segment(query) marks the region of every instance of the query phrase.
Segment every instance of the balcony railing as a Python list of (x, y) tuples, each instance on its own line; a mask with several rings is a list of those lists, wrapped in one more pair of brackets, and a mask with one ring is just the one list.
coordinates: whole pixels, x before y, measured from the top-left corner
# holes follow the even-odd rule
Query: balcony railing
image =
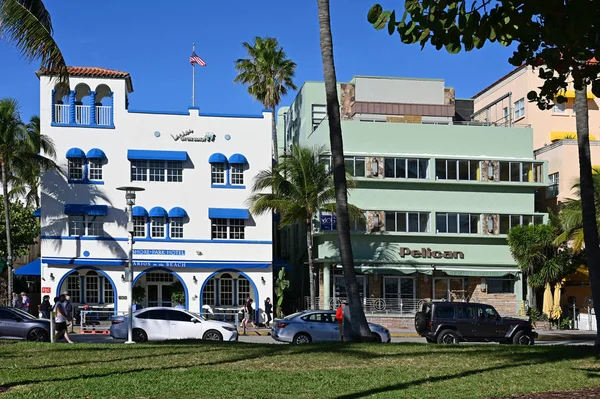
[[(94, 124), (100, 126), (112, 126), (112, 106), (95, 106), (95, 113)], [(71, 106), (67, 104), (54, 104), (54, 123), (59, 124), (71, 124), (71, 115), (70, 117)], [(92, 109), (90, 105), (75, 105), (75, 124), (82, 125), (92, 125), (92, 117), (91, 113)]]
[(75, 116), (75, 120), (76, 124), (89, 125), (90, 123), (90, 108), (92, 107), (85, 105), (76, 105), (75, 108), (76, 114)]
[[(361, 298), (361, 299), (365, 312), (370, 313), (388, 313), (413, 314), (417, 312), (424, 299), (408, 298)], [(324, 307), (320, 297), (316, 297), (314, 309), (324, 308), (327, 309), (336, 309), (348, 298), (340, 297), (330, 298), (328, 304)], [(310, 297), (305, 297), (305, 305), (306, 309), (311, 309), (311, 304)]]
[(111, 113), (112, 107), (110, 106), (96, 106), (96, 124), (102, 126), (108, 126), (112, 124), (111, 121)]
[(59, 104), (55, 104), (54, 107), (54, 122), (60, 124), (68, 124), (70, 120), (70, 107), (69, 105)]

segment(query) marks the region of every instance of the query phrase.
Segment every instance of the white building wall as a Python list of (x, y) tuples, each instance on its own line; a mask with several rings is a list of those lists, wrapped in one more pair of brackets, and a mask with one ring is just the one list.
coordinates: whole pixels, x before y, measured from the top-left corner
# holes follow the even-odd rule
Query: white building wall
[[(161, 112), (135, 112), (126, 109), (126, 85), (124, 79), (70, 77), (71, 90), (81, 83), (86, 83), (93, 90), (100, 84), (107, 84), (114, 93), (114, 128), (94, 128), (83, 126), (52, 126), (52, 91), (55, 83), (41, 75), (40, 110), (42, 132), (53, 138), (57, 151), (57, 162), (66, 173), (68, 162), (65, 155), (70, 148), (79, 148), (86, 153), (93, 148), (99, 148), (106, 154), (107, 160), (103, 167), (103, 184), (70, 184), (66, 177), (56, 173), (47, 173), (42, 180), (42, 294), (59, 294), (61, 280), (75, 268), (88, 267), (96, 268), (114, 282), (118, 300), (115, 310), (122, 311), (126, 308), (126, 283), (121, 281), (129, 247), (126, 225), (127, 219), (125, 193), (116, 189), (121, 186), (137, 186), (146, 189), (137, 194), (136, 205), (149, 210), (157, 205), (168, 211), (175, 206), (185, 209), (190, 221), (184, 224), (184, 239), (158, 239), (136, 238), (134, 250), (149, 249), (164, 251), (180, 251), (175, 255), (134, 255), (134, 278), (153, 268), (176, 272), (188, 290), (188, 306), (191, 311), (200, 311), (201, 291), (207, 277), (224, 269), (243, 272), (251, 279), (258, 292), (255, 302), (261, 307), (266, 297), (272, 297), (272, 227), (270, 214), (250, 217), (246, 224), (244, 240), (212, 240), (208, 208), (249, 208), (247, 202), (256, 173), (271, 166), (271, 112), (264, 112), (258, 116), (220, 115), (200, 115), (196, 108), (177, 114)], [(131, 181), (128, 150), (186, 151), (188, 160), (183, 163), (183, 182), (169, 182)], [(103, 237), (69, 237), (65, 204), (95, 204), (108, 206)], [(244, 188), (211, 188), (211, 166), (208, 160), (213, 153), (223, 153), (227, 158), (236, 153), (244, 155), (248, 161), (244, 175)], [(195, 142), (175, 140), (176, 135), (193, 129), (189, 137), (203, 137), (208, 133), (216, 135), (214, 142)]]

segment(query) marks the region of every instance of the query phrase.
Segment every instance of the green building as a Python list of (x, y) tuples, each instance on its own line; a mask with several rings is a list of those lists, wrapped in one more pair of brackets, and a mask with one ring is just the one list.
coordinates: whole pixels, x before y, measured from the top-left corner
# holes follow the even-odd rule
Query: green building
[[(339, 84), (346, 169), (357, 180), (357, 187), (349, 192), (350, 202), (365, 211), (366, 223), (354, 223), (352, 237), (356, 271), (365, 309), (370, 314), (412, 313), (421, 299), (448, 300), (465, 300), (492, 304), (503, 314), (517, 314), (525, 298), (523, 282), (507, 244), (506, 233), (514, 225), (544, 223), (548, 215), (534, 212), (535, 190), (547, 185), (544, 161), (534, 161), (532, 130), (527, 126), (497, 126), (469, 120), (474, 106), (470, 100), (455, 99), (454, 89), (446, 87), (443, 80), (372, 77), (356, 76), (348, 83)], [(306, 81), (291, 105), (280, 110), (278, 136), (282, 155), (293, 142), (305, 146), (329, 146), (329, 131), (326, 116), (324, 83)], [(315, 214), (313, 251), (318, 271), (318, 307), (335, 307), (346, 296), (337, 243), (335, 215)], [(306, 246), (302, 226), (296, 226), (281, 231), (281, 257), (306, 273)], [(303, 307), (309, 307), (308, 284), (303, 282)]]

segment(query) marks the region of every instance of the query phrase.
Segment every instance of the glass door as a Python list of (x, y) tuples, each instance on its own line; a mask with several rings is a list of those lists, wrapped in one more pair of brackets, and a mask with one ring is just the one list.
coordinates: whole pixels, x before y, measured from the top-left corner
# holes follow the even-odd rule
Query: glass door
[(464, 280), (461, 278), (450, 278), (449, 281), (450, 291), (450, 295), (449, 299), (452, 301), (461, 301), (465, 300), (466, 296), (466, 292), (464, 288)]
[(433, 299), (436, 300), (448, 300), (448, 279), (446, 278), (434, 278), (433, 291)]
[(161, 295), (159, 299), (159, 304), (158, 306), (170, 307), (172, 306), (171, 295), (171, 286), (166, 284), (161, 284)]
[(433, 297), (434, 300), (461, 301), (465, 299), (466, 293), (464, 289), (464, 279), (460, 278), (434, 278)]
[(401, 290), (400, 289), (400, 278), (396, 277), (384, 277), (384, 296), (385, 302), (387, 306), (385, 307), (390, 307), (397, 308), (399, 305), (399, 300)]
[(159, 306), (158, 284), (148, 284), (147, 287), (147, 306), (150, 307), (154, 307)]

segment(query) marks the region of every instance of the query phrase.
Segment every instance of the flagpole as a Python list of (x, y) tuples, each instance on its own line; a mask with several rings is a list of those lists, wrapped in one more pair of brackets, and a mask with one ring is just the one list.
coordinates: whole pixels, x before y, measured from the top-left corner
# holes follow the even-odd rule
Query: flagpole
[[(192, 107), (196, 106), (195, 105), (195, 63), (192, 63)], [(195, 52), (195, 43), (193, 43), (193, 55)]]

